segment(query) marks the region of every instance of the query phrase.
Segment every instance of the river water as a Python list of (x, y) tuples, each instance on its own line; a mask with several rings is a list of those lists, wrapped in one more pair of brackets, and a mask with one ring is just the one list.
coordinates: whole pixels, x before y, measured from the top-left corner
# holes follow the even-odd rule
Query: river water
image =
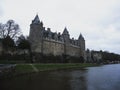
[(57, 71), (43, 72), (31, 74), (20, 76), (19, 76), (5, 80), (0, 81), (0, 90), (120, 90), (120, 64), (113, 64), (109, 65), (105, 65), (96, 67), (91, 67), (79, 70), (65, 70)]

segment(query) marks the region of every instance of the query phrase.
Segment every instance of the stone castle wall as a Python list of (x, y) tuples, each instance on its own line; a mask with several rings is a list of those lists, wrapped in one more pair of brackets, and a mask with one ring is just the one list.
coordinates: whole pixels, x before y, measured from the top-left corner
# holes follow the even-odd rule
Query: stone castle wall
[(68, 46), (66, 48), (66, 54), (72, 56), (80, 57), (80, 47), (72, 45)]
[(43, 41), (43, 54), (47, 55), (50, 54), (55, 55), (55, 56), (64, 54), (64, 43), (61, 42), (57, 42), (53, 40), (45, 39)]
[(42, 53), (46, 55), (51, 55), (49, 54), (53, 55), (58, 56), (65, 54), (67, 55), (79, 57), (80, 55), (80, 47), (72, 45), (64, 46), (66, 45), (62, 42), (48, 39), (43, 39), (43, 42), (41, 43), (39, 43), (35, 46), (31, 46), (34, 47), (33, 53), (34, 52)]

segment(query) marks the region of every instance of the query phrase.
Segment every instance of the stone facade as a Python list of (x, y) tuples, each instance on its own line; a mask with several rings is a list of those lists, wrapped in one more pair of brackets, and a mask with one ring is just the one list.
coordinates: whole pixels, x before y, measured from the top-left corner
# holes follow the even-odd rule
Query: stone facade
[(31, 49), (33, 53), (41, 53), (47, 55), (51, 54), (55, 56), (66, 55), (78, 57), (82, 57), (85, 58), (85, 42), (84, 38), (81, 33), (79, 37), (76, 41), (74, 38), (71, 39), (68, 31), (66, 27), (61, 35), (61, 33), (52, 32), (49, 27), (48, 29), (47, 27), (47, 30), (44, 26), (43, 28), (43, 23), (39, 18), (37, 14), (33, 21), (32, 22), (30, 26), (29, 40), (31, 44)]

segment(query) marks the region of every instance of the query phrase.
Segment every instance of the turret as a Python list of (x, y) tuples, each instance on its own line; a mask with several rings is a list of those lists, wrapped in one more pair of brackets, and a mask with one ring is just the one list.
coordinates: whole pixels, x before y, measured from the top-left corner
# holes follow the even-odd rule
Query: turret
[(68, 31), (66, 27), (65, 28), (62, 35), (65, 43), (69, 44), (70, 40), (70, 36)]
[(80, 34), (78, 40), (78, 44), (80, 48), (80, 56), (84, 58), (85, 59), (86, 58), (85, 55), (85, 40), (83, 36), (81, 35), (83, 34)]
[(64, 42), (64, 53), (65, 55), (69, 55), (69, 51), (68, 48), (69, 50), (70, 40), (70, 36), (68, 31), (66, 27), (65, 28), (62, 34), (62, 35)]
[(85, 50), (85, 40), (83, 36), (81, 35), (83, 34), (80, 34), (78, 39), (78, 43), (81, 49), (84, 50)]

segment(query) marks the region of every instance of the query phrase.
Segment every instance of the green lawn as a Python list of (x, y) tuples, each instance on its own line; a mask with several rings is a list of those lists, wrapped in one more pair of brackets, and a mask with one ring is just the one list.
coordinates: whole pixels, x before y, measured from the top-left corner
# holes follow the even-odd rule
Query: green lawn
[(81, 68), (91, 66), (93, 66), (93, 64), (36, 64), (34, 65), (38, 70), (42, 71), (46, 70), (50, 70), (63, 69), (76, 68)]
[(15, 68), (15, 72), (18, 73), (26, 73), (33, 72), (34, 71), (32, 67), (30, 66), (32, 65), (26, 64), (17, 64)]
[(71, 69), (77, 69), (86, 67), (97, 66), (96, 64), (92, 64), (85, 63), (81, 64), (31, 64), (35, 67), (33, 69), (33, 67), (29, 64), (17, 64), (15, 70), (16, 73), (26, 73), (35, 72), (35, 70), (34, 69), (35, 68), (39, 71), (45, 71), (54, 70), (58, 70)]

